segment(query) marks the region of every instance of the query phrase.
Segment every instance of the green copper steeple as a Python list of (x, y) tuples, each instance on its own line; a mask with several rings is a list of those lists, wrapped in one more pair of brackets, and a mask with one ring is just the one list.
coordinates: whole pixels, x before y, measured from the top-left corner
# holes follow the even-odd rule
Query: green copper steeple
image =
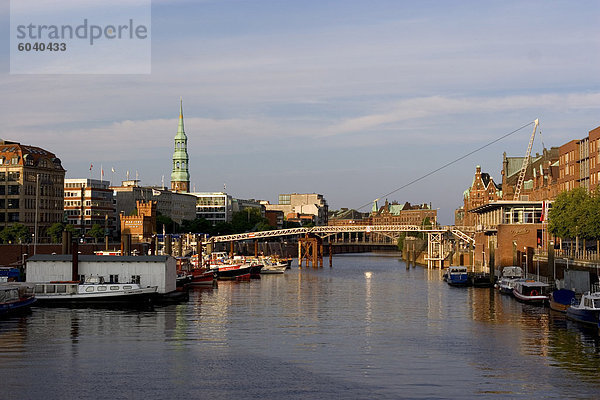
[(174, 139), (175, 143), (175, 148), (173, 156), (173, 167), (171, 177), (171, 189), (174, 191), (178, 191), (189, 192), (189, 184), (190, 178), (188, 161), (189, 163), (189, 157), (187, 151), (187, 137), (184, 130), (182, 100), (180, 100), (180, 110), (177, 134), (176, 134)]

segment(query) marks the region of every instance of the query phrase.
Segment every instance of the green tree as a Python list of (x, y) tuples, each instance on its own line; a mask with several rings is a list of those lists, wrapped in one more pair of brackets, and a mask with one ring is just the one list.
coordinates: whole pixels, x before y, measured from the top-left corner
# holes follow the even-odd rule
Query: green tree
[(11, 243), (15, 242), (22, 243), (26, 242), (30, 236), (29, 229), (24, 225), (20, 223), (16, 223), (6, 227), (0, 232), (0, 237), (4, 243)]
[(549, 213), (549, 231), (555, 236), (565, 239), (575, 239), (577, 249), (579, 238), (590, 239), (599, 237), (599, 228), (596, 222), (598, 217), (595, 213), (599, 211), (598, 204), (599, 200), (597, 195), (591, 196), (584, 187), (580, 187), (569, 191), (561, 192), (553, 203), (552, 208)]
[(100, 224), (93, 224), (91, 229), (89, 230), (88, 235), (94, 238), (96, 243), (105, 236), (105, 231)]
[(64, 229), (65, 231), (70, 232), (73, 236), (77, 233), (77, 229), (72, 225), (71, 224), (67, 224)]
[(268, 220), (261, 215), (260, 209), (254, 208), (248, 208), (244, 210), (233, 214), (231, 225), (234, 233), (242, 233), (252, 231), (256, 231), (259, 224), (262, 223), (266, 223), (268, 226)]
[(156, 218), (156, 226), (157, 232), (162, 233), (163, 231), (163, 226), (164, 228), (164, 232), (168, 234), (175, 233), (175, 224), (173, 220), (169, 217), (158, 213), (158, 214)]
[(62, 234), (65, 229), (65, 227), (62, 223), (58, 222), (53, 224), (48, 228), (46, 232), (50, 236), (52, 243), (57, 243), (61, 242), (62, 238)]

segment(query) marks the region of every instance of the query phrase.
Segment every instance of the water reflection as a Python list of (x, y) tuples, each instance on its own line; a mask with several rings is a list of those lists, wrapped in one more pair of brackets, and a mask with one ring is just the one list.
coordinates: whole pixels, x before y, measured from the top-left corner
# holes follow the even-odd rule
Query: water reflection
[[(31, 385), (24, 398), (43, 398), (47, 389), (68, 398), (71, 393), (63, 393), (68, 381), (89, 387), (99, 376), (125, 398), (134, 385), (137, 397), (172, 393), (172, 397), (184, 397), (193, 383), (198, 391), (187, 397), (241, 398), (253, 389), (251, 398), (478, 398), (482, 396), (521, 398), (594, 398), (600, 388), (600, 342), (593, 331), (586, 330), (543, 307), (525, 305), (490, 288), (452, 288), (442, 280), (441, 271), (419, 267), (407, 269), (397, 258), (361, 255), (335, 258), (334, 268), (291, 270), (250, 282), (223, 282), (216, 288), (196, 288), (190, 291), (189, 302), (149, 310), (37, 309), (29, 316), (0, 323), (0, 350), (2, 371), (19, 371)], [(262, 380), (238, 379), (255, 371), (278, 380), (268, 387)], [(7, 374), (5, 388), (20, 388), (20, 378)], [(199, 375), (211, 377), (209, 383), (200, 386)]]

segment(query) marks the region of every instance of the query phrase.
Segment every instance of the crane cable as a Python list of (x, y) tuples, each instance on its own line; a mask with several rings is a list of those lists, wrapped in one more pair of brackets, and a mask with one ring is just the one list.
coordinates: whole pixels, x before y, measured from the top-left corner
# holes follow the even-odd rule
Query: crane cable
[[(473, 154), (498, 142), (535, 123), (532, 121), (502, 136), (497, 138), (490, 142), (468, 153), (433, 170), (428, 173), (417, 178), (386, 194), (383, 195), (378, 198), (383, 198), (391, 195), (403, 189), (428, 177), (451, 165), (452, 165), (468, 157)], [(369, 202), (356, 209), (358, 210), (362, 209), (372, 204), (372, 202)]]

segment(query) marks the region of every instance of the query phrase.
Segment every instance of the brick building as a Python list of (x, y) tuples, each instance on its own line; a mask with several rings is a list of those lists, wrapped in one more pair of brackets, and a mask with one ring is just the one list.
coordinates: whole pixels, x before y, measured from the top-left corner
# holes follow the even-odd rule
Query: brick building
[(455, 218), (462, 218), (462, 221), (455, 221), (456, 226), (474, 226), (476, 223), (475, 215), (469, 212), (476, 208), (502, 198), (502, 187), (494, 182), (493, 178), (487, 173), (481, 173), (481, 166), (476, 166), (476, 172), (471, 185), (463, 194), (463, 208), (455, 213)]
[(154, 201), (145, 202), (137, 201), (137, 215), (127, 216), (122, 213), (120, 217), (121, 225), (121, 231), (122, 235), (128, 234), (131, 235), (132, 243), (149, 242), (151, 241), (152, 235), (156, 234), (156, 209), (157, 203)]
[(600, 181), (600, 149), (599, 145), (600, 137), (600, 126), (588, 132), (588, 136), (578, 140), (572, 140), (559, 147), (559, 191), (567, 191), (579, 187), (584, 187), (592, 192), (597, 187)]
[[(541, 201), (555, 198), (559, 191), (559, 148), (553, 147), (549, 150), (544, 148), (542, 154), (537, 154), (531, 157), (529, 163), (526, 168), (525, 178), (521, 190), (519, 200), (528, 201)], [(505, 152), (503, 156), (502, 177), (502, 200), (514, 200), (514, 196), (518, 179), (522, 166), (524, 157), (507, 157)]]
[(15, 223), (23, 223), (34, 235), (37, 212), (38, 242), (47, 241), (46, 231), (52, 224), (63, 221), (64, 212), (63, 205), (63, 190), (65, 171), (59, 158), (54, 154), (41, 148), (0, 139), (0, 229)]
[(369, 220), (369, 225), (422, 225), (427, 217), (432, 225), (437, 221), (437, 210), (432, 210), (429, 204), (425, 204), (412, 205), (408, 202), (401, 204), (394, 202), (390, 203), (386, 200), (384, 205), (377, 209), (376, 204), (373, 208), (378, 210), (371, 213)]

